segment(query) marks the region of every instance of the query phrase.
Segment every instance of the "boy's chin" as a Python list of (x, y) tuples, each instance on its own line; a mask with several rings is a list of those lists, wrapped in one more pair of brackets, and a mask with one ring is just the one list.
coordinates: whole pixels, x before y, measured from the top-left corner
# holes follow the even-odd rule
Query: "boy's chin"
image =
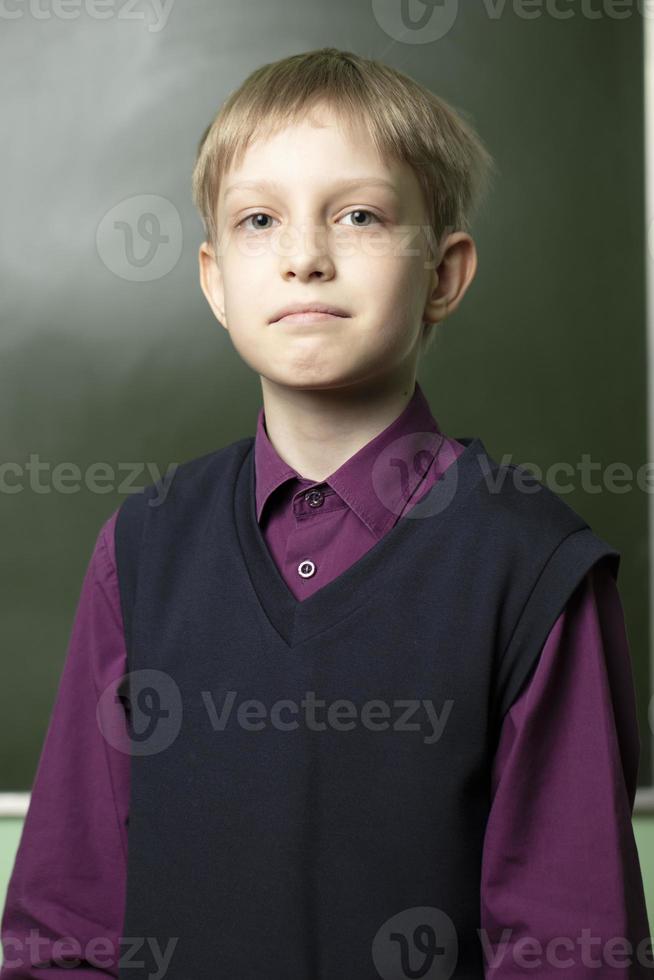
[(257, 373), (275, 386), (291, 390), (301, 390), (356, 389), (358, 385), (363, 389), (370, 384), (373, 378), (384, 373), (378, 364), (355, 362), (344, 358), (340, 363), (331, 362), (322, 364), (314, 363), (294, 363), (282, 366), (278, 364), (274, 367), (261, 365)]

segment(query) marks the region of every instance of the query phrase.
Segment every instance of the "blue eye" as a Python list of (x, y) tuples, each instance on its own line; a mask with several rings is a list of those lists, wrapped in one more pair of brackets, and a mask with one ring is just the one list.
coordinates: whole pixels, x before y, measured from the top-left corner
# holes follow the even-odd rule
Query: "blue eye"
[[(372, 211), (365, 209), (356, 209), (347, 213), (346, 217), (350, 215), (368, 215), (375, 219), (376, 223), (382, 223), (380, 218)], [(254, 218), (270, 218), (270, 216), (262, 212), (258, 212), (247, 216), (236, 226), (239, 227)], [(263, 231), (268, 230), (270, 226), (263, 228), (260, 224), (255, 226), (250, 225), (250, 230), (259, 230)], [(366, 228), (370, 225), (357, 223), (351, 226)]]
[[(266, 218), (270, 218), (270, 216), (264, 213), (260, 212), (256, 213), (250, 215), (245, 218), (239, 223), (237, 227), (239, 227), (244, 224), (248, 221), (253, 218), (263, 217)], [(254, 228), (253, 230), (268, 230), (268, 228), (262, 228), (259, 225), (258, 228)]]
[[(357, 209), (350, 212), (346, 216), (358, 214), (359, 215), (369, 215), (373, 217), (378, 223), (381, 223), (381, 219), (375, 214), (371, 211), (364, 209)], [(357, 223), (353, 227), (368, 227), (368, 225), (362, 225)]]

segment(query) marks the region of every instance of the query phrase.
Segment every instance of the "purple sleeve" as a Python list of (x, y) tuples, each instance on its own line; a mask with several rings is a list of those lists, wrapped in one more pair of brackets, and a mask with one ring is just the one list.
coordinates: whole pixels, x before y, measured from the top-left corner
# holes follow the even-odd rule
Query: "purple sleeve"
[[(123, 705), (114, 699), (112, 691), (127, 668), (116, 574), (113, 535), (116, 511), (102, 527), (84, 577), (62, 674), (32, 788), (30, 802), (9, 884), (1, 928), (4, 957), (0, 980), (27, 980), (68, 976), (74, 962), (77, 980), (98, 980), (100, 976), (117, 977), (125, 899), (129, 778), (129, 755), (122, 751), (120, 737), (128, 738)], [(34, 970), (34, 963), (44, 963), (48, 970)]]
[(631, 821), (641, 751), (631, 661), (620, 595), (607, 564), (600, 560), (582, 581), (552, 628), (530, 680), (504, 719), (492, 774), (492, 801), (483, 852), (481, 899), (481, 938), (485, 948), (486, 978), (511, 980), (536, 973), (540, 980), (595, 977), (618, 979), (652, 976), (649, 932), (642, 877)]

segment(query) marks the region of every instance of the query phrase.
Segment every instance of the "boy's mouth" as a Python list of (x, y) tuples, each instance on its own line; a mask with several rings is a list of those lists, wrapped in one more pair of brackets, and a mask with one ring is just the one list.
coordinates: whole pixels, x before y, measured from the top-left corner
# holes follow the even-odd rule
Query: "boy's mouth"
[(289, 314), (274, 322), (291, 323), (301, 323), (325, 320), (334, 320), (344, 318), (343, 316), (315, 311), (307, 311), (305, 312)]
[(283, 321), (296, 322), (308, 322), (313, 320), (343, 317), (347, 317), (350, 315), (345, 310), (337, 306), (320, 303), (307, 303), (305, 304), (298, 303), (291, 304), (277, 311), (273, 318), (271, 319), (271, 323)]

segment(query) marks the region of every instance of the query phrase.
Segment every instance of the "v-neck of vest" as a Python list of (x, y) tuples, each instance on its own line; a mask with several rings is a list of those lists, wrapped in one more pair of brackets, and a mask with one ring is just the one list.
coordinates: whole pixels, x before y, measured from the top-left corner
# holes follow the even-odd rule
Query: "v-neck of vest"
[(420, 502), (412, 508), (415, 517), (401, 517), (389, 531), (356, 561), (335, 578), (303, 600), (297, 599), (290, 590), (271, 555), (256, 517), (255, 486), (254, 437), (248, 443), (235, 479), (233, 503), (238, 552), (256, 599), (273, 627), (289, 650), (297, 648), (301, 643), (334, 626), (362, 606), (387, 577), (392, 575), (398, 564), (389, 557), (409, 557), (415, 536), (424, 532), (424, 520), (428, 516), (431, 535), (446, 523), (480, 475), (478, 459), (487, 455), (484, 445), (480, 438), (462, 437), (456, 439), (467, 447), (447, 468)]

